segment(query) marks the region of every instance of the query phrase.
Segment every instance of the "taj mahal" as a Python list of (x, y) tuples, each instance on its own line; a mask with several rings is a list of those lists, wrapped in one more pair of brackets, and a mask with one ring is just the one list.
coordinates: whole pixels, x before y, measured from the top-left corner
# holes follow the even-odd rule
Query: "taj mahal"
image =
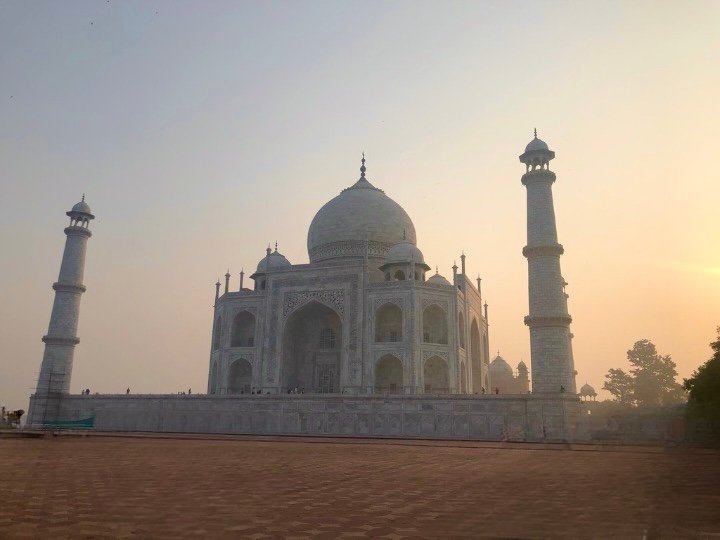
[(555, 154), (536, 134), (519, 157), (526, 169), (521, 179), (527, 191), (527, 245), (521, 250), (528, 262), (529, 315), (524, 318), (530, 332), (531, 370), (522, 361), (515, 370), (499, 356), (490, 361), (488, 307), (482, 295), (480, 278), (467, 277), (464, 252), (447, 278), (426, 262), (412, 220), (403, 208), (369, 180), (363, 154), (359, 178), (322, 206), (310, 223), (307, 236), (308, 264), (293, 264), (275, 248), (268, 247), (246, 284), (244, 271), (239, 274), (239, 284), (231, 288), (231, 274), (216, 283), (206, 395), (74, 395), (69, 393), (81, 298), (85, 256), (93, 214), (84, 198), (67, 213), (70, 219), (59, 279), (54, 285), (55, 296), (37, 388), (31, 399), (28, 424), (35, 427), (72, 427), (114, 431), (160, 431), (267, 434), (296, 434), (526, 440), (583, 438), (581, 410), (576, 388), (567, 296), (559, 262), (564, 250), (557, 238), (552, 191), (555, 175), (549, 168)]

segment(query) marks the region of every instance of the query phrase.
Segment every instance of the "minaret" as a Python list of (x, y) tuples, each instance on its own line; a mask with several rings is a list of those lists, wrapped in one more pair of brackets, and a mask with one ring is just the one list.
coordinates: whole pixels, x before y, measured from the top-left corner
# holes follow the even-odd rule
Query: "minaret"
[(79, 343), (77, 332), (81, 295), (87, 290), (82, 283), (83, 279), (87, 241), (93, 235), (89, 229), (89, 221), (95, 218), (83, 197), (66, 215), (70, 217), (70, 224), (64, 231), (67, 236), (58, 280), (53, 286), (55, 296), (48, 331), (41, 341), (46, 343), (35, 395), (35, 402), (28, 416), (28, 423), (39, 423), (43, 421), (47, 410), (47, 398), (57, 398), (69, 392), (75, 344)]
[(535, 130), (535, 137), (527, 146), (524, 153), (518, 158), (526, 165), (526, 172), (522, 177), (522, 183), (527, 187), (527, 244), (523, 249), (523, 255), (528, 259), (529, 315), (524, 319), (530, 330), (532, 382), (533, 393), (563, 392), (576, 393), (574, 369), (569, 327), (571, 320), (567, 307), (567, 299), (564, 293), (564, 282), (560, 267), (560, 256), (564, 251), (562, 245), (558, 244), (552, 193), (552, 185), (556, 178), (555, 174), (549, 170), (549, 163), (555, 156), (546, 143), (539, 139)]

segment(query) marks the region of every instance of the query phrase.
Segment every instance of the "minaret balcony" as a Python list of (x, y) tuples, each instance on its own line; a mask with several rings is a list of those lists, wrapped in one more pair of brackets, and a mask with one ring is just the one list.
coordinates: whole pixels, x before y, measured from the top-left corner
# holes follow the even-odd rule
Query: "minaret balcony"
[(79, 294), (86, 292), (87, 288), (83, 285), (79, 284), (63, 283), (55, 282), (52, 287), (55, 291), (62, 292), (70, 292)]
[(535, 256), (559, 256), (564, 253), (564, 249), (562, 245), (558, 243), (549, 245), (529, 246), (525, 246), (522, 251), (523, 255), (527, 258)]
[(560, 315), (556, 316), (527, 316), (523, 319), (525, 324), (530, 327), (566, 327), (570, 325), (572, 321), (572, 317), (569, 315)]

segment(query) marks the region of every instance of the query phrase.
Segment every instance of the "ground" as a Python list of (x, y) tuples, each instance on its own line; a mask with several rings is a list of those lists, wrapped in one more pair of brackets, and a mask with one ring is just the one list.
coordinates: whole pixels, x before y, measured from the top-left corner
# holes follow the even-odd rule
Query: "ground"
[(720, 536), (720, 451), (697, 449), (667, 449), (650, 447), (492, 443), (236, 437), (178, 437), (48, 436), (35, 439), (0, 437), (0, 537), (7, 538), (149, 538), (186, 536), (204, 538), (335, 538), (339, 537), (546, 538), (716, 538)]

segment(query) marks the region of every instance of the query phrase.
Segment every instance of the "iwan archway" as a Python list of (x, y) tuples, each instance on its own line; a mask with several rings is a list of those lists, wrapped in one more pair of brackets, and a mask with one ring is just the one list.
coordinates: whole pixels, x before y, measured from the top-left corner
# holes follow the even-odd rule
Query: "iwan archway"
[(291, 314), (285, 325), (283, 337), (281, 383), (281, 392), (328, 393), (340, 393), (340, 374), (342, 343), (342, 323), (338, 314), (330, 308), (317, 302), (312, 301)]

